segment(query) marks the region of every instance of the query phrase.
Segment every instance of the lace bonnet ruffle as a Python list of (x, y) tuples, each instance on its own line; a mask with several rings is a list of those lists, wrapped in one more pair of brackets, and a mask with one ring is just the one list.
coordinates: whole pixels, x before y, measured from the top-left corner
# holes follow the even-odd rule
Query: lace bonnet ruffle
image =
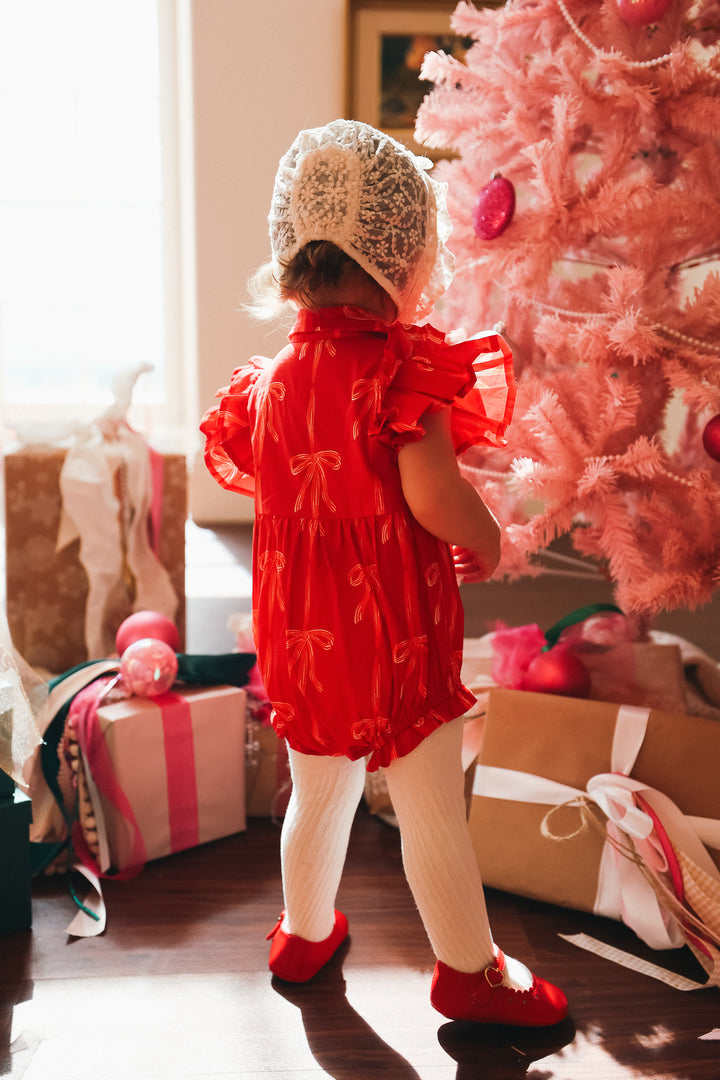
[(325, 126), (301, 131), (278, 165), (269, 219), (273, 261), (291, 259), (307, 242), (321, 239), (333, 242), (360, 265), (395, 301), (400, 322), (413, 323), (427, 316), (452, 279), (454, 259), (445, 244), (452, 228), (446, 206), (446, 186), (429, 177), (430, 160), (417, 156), (392, 137), (360, 121), (337, 120)]

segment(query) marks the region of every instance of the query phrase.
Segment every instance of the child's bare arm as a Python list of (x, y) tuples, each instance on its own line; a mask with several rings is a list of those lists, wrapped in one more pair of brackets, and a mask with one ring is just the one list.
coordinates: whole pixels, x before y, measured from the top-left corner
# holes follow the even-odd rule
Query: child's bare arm
[(465, 579), (479, 580), (490, 575), (499, 562), (501, 533), (498, 523), (475, 489), (460, 474), (450, 434), (450, 409), (437, 413), (426, 413), (423, 419), (426, 434), (421, 440), (404, 445), (399, 452), (399, 467), (403, 491), (413, 516), (430, 533), (464, 551), (455, 553), (458, 571)]

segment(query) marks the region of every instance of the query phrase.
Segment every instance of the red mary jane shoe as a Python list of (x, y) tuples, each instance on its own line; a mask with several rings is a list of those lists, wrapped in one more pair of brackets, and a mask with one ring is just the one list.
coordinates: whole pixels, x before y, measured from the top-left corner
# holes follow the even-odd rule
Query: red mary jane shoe
[(542, 978), (533, 975), (533, 985), (526, 991), (515, 990), (503, 984), (505, 957), (500, 949), (496, 949), (496, 963), (477, 973), (461, 973), (438, 961), (432, 981), (431, 1002), (434, 1008), (449, 1019), (518, 1026), (543, 1027), (558, 1023), (567, 1016), (568, 1002), (562, 991)]
[(336, 910), (334, 927), (330, 935), (324, 940), (317, 942), (310, 941), (296, 935), (286, 933), (281, 927), (285, 912), (282, 912), (276, 925), (267, 936), (267, 940), (272, 940), (269, 959), (269, 966), (274, 975), (286, 981), (298, 983), (305, 982), (314, 977), (318, 972), (330, 959), (348, 935), (348, 921), (344, 914)]

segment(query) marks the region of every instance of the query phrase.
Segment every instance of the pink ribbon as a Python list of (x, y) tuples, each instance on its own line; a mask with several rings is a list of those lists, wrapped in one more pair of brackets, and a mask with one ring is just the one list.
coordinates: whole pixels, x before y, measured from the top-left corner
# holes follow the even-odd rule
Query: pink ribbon
[(119, 880), (126, 880), (139, 874), (146, 862), (146, 848), (130, 803), (116, 778), (112, 760), (96, 715), (103, 691), (114, 676), (94, 682), (76, 696), (70, 708), (68, 718), (75, 728), (79, 744), (97, 788), (126, 822), (131, 832), (132, 841), (128, 867), (113, 875), (103, 874), (86, 844), (80, 823), (76, 822), (73, 828), (73, 846), (83, 862), (100, 876), (111, 876)]
[(199, 825), (197, 788), (193, 734), (190, 705), (183, 697), (171, 692), (167, 692), (153, 699), (161, 711), (166, 766), (168, 811), (170, 839), (170, 851), (174, 852), (195, 846), (199, 843)]

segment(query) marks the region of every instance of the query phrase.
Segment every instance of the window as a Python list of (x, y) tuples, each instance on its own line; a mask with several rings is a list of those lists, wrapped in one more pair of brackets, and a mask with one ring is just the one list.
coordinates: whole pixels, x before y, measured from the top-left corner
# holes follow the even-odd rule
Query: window
[(90, 418), (110, 401), (113, 376), (132, 365), (147, 361), (154, 369), (138, 381), (134, 399), (141, 410), (159, 412), (171, 426), (183, 420), (178, 249), (178, 181), (175, 4), (169, 0), (0, 0), (0, 353), (6, 417), (10, 424), (49, 417)]

